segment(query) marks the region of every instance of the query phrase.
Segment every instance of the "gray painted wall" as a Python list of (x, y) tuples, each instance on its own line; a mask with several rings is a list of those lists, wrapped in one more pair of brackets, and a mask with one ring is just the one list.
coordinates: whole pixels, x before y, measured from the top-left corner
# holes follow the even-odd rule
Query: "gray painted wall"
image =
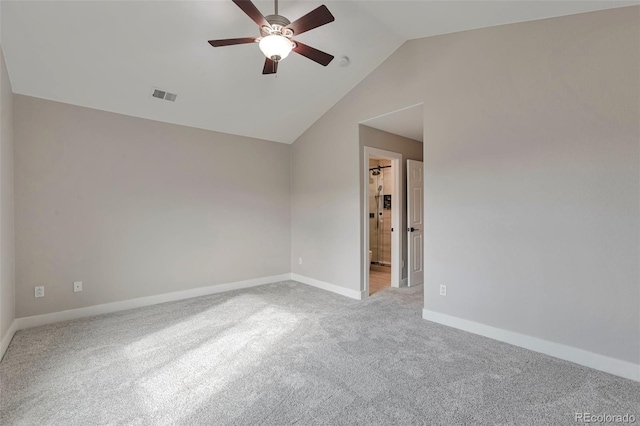
[[(354, 290), (361, 289), (361, 212), (358, 122), (424, 101), (425, 217), (425, 305), (427, 309), (552, 341), (627, 361), (640, 363), (639, 178), (640, 7), (632, 7), (483, 29), (408, 41), (307, 131), (293, 144), (292, 257), (305, 256), (304, 265), (293, 264), (293, 272)], [(448, 297), (438, 296), (439, 284), (448, 284)], [(329, 164), (331, 172), (318, 177)], [(340, 217), (325, 212), (341, 212)]]
[[(16, 228), (16, 304), (17, 318), (145, 296), (280, 274), (290, 272), (290, 145), (172, 125), (23, 96), (14, 96)], [(34, 299), (35, 285), (45, 285), (45, 298)], [(84, 292), (72, 293), (73, 281), (83, 281)]]
[(0, 341), (4, 336), (15, 318), (14, 287), (14, 197), (13, 174), (13, 121), (12, 90), (1, 47), (0, 48)]
[[(401, 183), (400, 205), (402, 209), (401, 213), (401, 230), (407, 229), (406, 190), (407, 177), (406, 170), (406, 160), (412, 160), (423, 161), (423, 144), (417, 141), (401, 136), (376, 129), (364, 125), (360, 125), (359, 135), (360, 145), (360, 181), (362, 186), (362, 178), (365, 166), (364, 161), (364, 147), (366, 146), (394, 152), (402, 154), (403, 160)], [(401, 232), (402, 259), (405, 260), (405, 266), (402, 270), (402, 277), (406, 279), (407, 275), (406, 258), (407, 260), (407, 236), (406, 232)], [(362, 232), (364, 232), (365, 224), (362, 224), (363, 228)], [(367, 209), (364, 205), (362, 209)]]

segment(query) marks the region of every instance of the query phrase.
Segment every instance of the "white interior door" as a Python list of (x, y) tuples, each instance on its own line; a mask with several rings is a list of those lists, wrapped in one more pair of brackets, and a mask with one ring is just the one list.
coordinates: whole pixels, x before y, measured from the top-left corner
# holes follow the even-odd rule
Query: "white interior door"
[(422, 284), (424, 280), (423, 256), (424, 238), (424, 206), (423, 197), (424, 193), (423, 170), (423, 162), (411, 160), (407, 160), (407, 218), (408, 250), (408, 286), (413, 286)]

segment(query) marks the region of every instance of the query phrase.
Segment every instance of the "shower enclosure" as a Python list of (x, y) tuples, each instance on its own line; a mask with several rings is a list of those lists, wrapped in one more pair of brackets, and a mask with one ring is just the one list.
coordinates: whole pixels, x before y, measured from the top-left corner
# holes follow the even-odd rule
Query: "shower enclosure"
[(391, 162), (388, 160), (370, 160), (369, 169), (369, 203), (370, 237), (371, 263), (375, 265), (391, 266), (391, 192), (393, 176), (391, 172)]

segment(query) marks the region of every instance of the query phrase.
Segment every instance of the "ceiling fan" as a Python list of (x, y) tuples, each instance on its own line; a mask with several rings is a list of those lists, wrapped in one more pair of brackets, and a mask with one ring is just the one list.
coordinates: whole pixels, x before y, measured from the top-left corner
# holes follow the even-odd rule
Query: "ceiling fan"
[(322, 65), (327, 66), (333, 60), (334, 56), (294, 40), (292, 37), (334, 21), (334, 17), (324, 4), (293, 22), (278, 14), (278, 0), (275, 0), (275, 13), (265, 17), (250, 0), (231, 0), (241, 9), (260, 27), (260, 37), (251, 37), (216, 40), (210, 40), (209, 44), (214, 47), (218, 47), (258, 42), (260, 49), (266, 57), (262, 74), (276, 74), (279, 61), (285, 58), (293, 51)]

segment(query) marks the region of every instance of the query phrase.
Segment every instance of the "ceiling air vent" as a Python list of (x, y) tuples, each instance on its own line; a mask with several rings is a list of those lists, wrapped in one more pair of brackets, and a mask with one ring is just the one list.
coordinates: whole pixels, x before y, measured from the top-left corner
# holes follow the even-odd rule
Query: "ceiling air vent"
[(177, 94), (170, 93), (159, 89), (153, 88), (152, 91), (152, 97), (160, 99), (163, 99), (168, 101), (175, 102), (176, 98), (177, 98)]

